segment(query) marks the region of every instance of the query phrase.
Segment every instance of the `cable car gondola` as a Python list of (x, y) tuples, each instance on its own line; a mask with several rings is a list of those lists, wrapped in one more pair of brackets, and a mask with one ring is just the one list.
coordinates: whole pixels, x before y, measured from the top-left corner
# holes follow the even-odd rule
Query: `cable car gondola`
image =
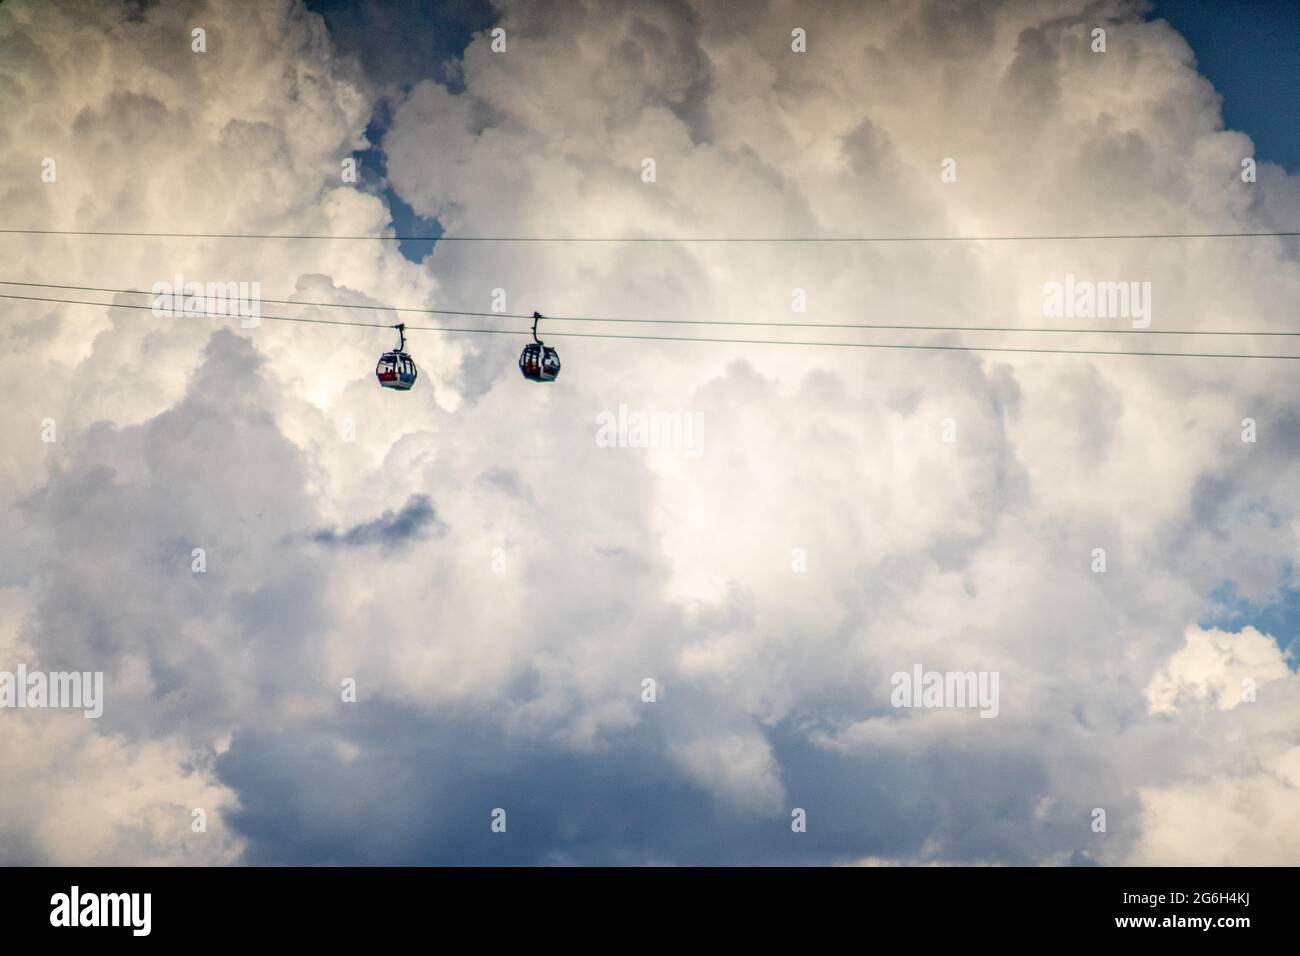
[(530, 381), (545, 382), (554, 381), (558, 376), (561, 365), (557, 350), (546, 346), (537, 336), (537, 323), (542, 316), (535, 310), (532, 334), (535, 341), (524, 347), (519, 360), (519, 367), (524, 377)]
[(380, 358), (376, 368), (377, 379), (382, 387), (405, 391), (412, 387), (417, 377), (417, 369), (415, 363), (404, 350), (404, 323), (394, 326), (399, 332), (399, 346), (397, 350), (386, 352)]

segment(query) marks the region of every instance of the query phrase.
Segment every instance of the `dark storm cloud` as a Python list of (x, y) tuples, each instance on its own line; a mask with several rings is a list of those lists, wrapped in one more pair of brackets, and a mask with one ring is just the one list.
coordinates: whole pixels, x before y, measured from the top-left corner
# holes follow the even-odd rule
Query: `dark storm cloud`
[[(256, 864), (420, 865), (645, 864), (715, 865), (844, 863), (871, 857), (917, 857), (937, 829), (950, 836), (949, 861), (1031, 863), (1047, 851), (1081, 852), (1084, 836), (1035, 822), (1033, 809), (1048, 788), (1047, 774), (1035, 756), (1009, 751), (970, 753), (944, 748), (916, 757), (899, 752), (849, 755), (816, 748), (786, 722), (767, 733), (785, 776), (789, 806), (807, 810), (807, 833), (793, 833), (788, 809), (770, 815), (728, 808), (682, 777), (662, 756), (663, 727), (653, 717), (612, 740), (608, 749), (585, 753), (531, 739), (513, 739), (477, 714), (447, 711), (431, 713), (379, 699), (362, 699), (332, 720), (275, 732), (251, 729), (238, 733), (216, 767), (221, 781), (238, 792), (241, 808), (228, 821), (247, 842), (244, 863)], [(494, 808), (507, 811), (507, 831), (494, 834), (489, 826)]]
[(398, 512), (387, 510), (379, 517), (370, 521), (358, 524), (344, 531), (326, 529), (311, 534), (311, 540), (328, 546), (359, 547), (377, 544), (387, 547), (393, 547), (425, 537), (430, 532), (439, 537), (446, 533), (446, 526), (439, 518), (428, 495), (412, 494)]

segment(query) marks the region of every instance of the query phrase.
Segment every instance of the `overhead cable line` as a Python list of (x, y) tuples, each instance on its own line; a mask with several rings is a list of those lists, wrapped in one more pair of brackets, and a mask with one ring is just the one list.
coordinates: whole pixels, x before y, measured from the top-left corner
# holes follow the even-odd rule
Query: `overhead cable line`
[(322, 241), (397, 241), (511, 243), (889, 243), (1099, 241), (1132, 240), (1173, 240), (1300, 237), (1300, 231), (1255, 231), (1231, 232), (1094, 234), (1051, 235), (1047, 234), (880, 236), (706, 236), (702, 237), (632, 236), (579, 237), (575, 236), (452, 235), (431, 236), (411, 235), (355, 235), (215, 233), (73, 230), (0, 228), (0, 235), (61, 236), (127, 238), (285, 240)]
[[(798, 346), (995, 353), (1050, 354), (1106, 356), (1300, 360), (1300, 355), (1237, 353), (1173, 352), (1063, 349), (1019, 347), (970, 346), (903, 343), (873, 343), (767, 339), (641, 335), (586, 332), (550, 332), (552, 336), (590, 339)], [(104, 302), (94, 302), (46, 297), (22, 296), (0, 293), (0, 299), (32, 301), (87, 306), (153, 311), (154, 306)], [(374, 323), (279, 316), (259, 315), (258, 319), (326, 325), (392, 329), (397, 326)], [(480, 328), (425, 327), (402, 325), (404, 331), (528, 335), (528, 330)], [(236, 319), (244, 317), (234, 314), (199, 313), (191, 317)]]
[[(594, 323), (792, 328), (813, 328), (892, 331), (937, 331), (1054, 334), (1122, 334), (1151, 335), (1300, 337), (1300, 331), (1236, 330), (1172, 330), (1164, 329), (997, 326), (960, 326), (871, 323), (839, 323), (672, 319), (547, 315), (551, 321)], [(523, 314), (276, 299), (261, 297), (260, 302), (296, 306), (403, 313), (528, 320), (533, 316)], [(0, 286), (6, 286), (136, 295), (156, 295), (143, 290), (0, 280)]]

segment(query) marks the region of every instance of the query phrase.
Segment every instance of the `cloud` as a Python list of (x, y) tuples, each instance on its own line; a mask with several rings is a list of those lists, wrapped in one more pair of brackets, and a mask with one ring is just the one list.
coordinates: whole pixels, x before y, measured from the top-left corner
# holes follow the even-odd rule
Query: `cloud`
[(1146, 693), (1152, 712), (1168, 719), (1180, 719), (1197, 733), (1198, 744), (1183, 753), (1183, 766), (1165, 766), (1141, 786), (1142, 828), (1128, 861), (1136, 864), (1177, 865), (1290, 865), (1300, 851), (1299, 836), (1289, 822), (1300, 793), (1300, 748), (1294, 744), (1294, 728), (1298, 715), (1297, 678), (1276, 642), (1249, 627), (1237, 634), (1190, 628), (1184, 645), (1155, 676)]
[(1229, 710), (1251, 700), (1260, 685), (1288, 677), (1290, 672), (1276, 640), (1249, 626), (1236, 634), (1215, 630), (1188, 629), (1185, 644), (1153, 678), (1146, 691), (1149, 709), (1156, 714), (1173, 714), (1200, 705)]
[(447, 531), (438, 519), (430, 498), (426, 495), (412, 495), (398, 512), (386, 511), (378, 518), (353, 526), (342, 532), (332, 529), (326, 529), (310, 534), (311, 541), (329, 546), (356, 547), (378, 544), (391, 548), (422, 536), (430, 531), (439, 536)]
[[(542, 387), (515, 372), (520, 337), (412, 333), (421, 382), (397, 401), (372, 380), (392, 330), (159, 318), (138, 310), (0, 301), (0, 531), (0, 661), (106, 672), (103, 720), (28, 711), (0, 741), (0, 761), (20, 769), (0, 800), (0, 857), (9, 862), (487, 863), (1087, 863), (1295, 860), (1293, 676), (1269, 627), (1202, 630), (1226, 589), (1265, 609), (1295, 588), (1298, 389), (1284, 363), (713, 345), (562, 337), (603, 327), (547, 322), (565, 372)], [(1256, 230), (1286, 226), (1299, 206), (1295, 181), (1268, 164), (1249, 187), (1236, 177), (1250, 140), (1221, 126), (1216, 97), (1181, 38), (1133, 4), (763, 4), (739, 16), (725, 3), (497, 4), (508, 53), (475, 34), (455, 70), (376, 62), (377, 37), (343, 39), (298, 3), (278, 0), (234, 17), (229, 8), (9, 3), (0, 8), (6, 112), (0, 121), (6, 223), (92, 229), (366, 235), (390, 225), (382, 199), (339, 178), (383, 96), (398, 102), (382, 141), (392, 189), (453, 234), (563, 236), (997, 235)], [(256, 281), (295, 316), (338, 318), (312, 302), (486, 311), (501, 289), (509, 312), (723, 321), (1042, 326), (1042, 285), (1065, 277), (1153, 283), (1155, 329), (1283, 328), (1300, 276), (1286, 242), (954, 243), (441, 243), (417, 266), (389, 243), (2, 238), (10, 278), (139, 289), (171, 276)], [(892, 709), (890, 674), (923, 668), (1000, 673), (999, 717)], [(597, 444), (598, 416), (620, 408), (701, 415), (702, 455)], [(870, 343), (993, 344), (991, 335), (817, 329), (788, 333)], [(1095, 336), (1052, 333), (1031, 341), (1057, 348), (1096, 347)], [(1258, 676), (1258, 702), (1224, 706), (1243, 676)], [(1105, 21), (1109, 52), (1090, 53), (1089, 29)], [(208, 29), (209, 53), (190, 51), (192, 25)], [(792, 26), (808, 29), (809, 53), (790, 52)], [(189, 830), (194, 807), (209, 809), (209, 833)], [(58, 182), (40, 183), (42, 158), (58, 160)], [(508, 810), (508, 834), (490, 832), (493, 808)], [(808, 833), (790, 831), (793, 808), (807, 810)], [(1108, 810), (1107, 833), (1090, 830), (1095, 807)]]

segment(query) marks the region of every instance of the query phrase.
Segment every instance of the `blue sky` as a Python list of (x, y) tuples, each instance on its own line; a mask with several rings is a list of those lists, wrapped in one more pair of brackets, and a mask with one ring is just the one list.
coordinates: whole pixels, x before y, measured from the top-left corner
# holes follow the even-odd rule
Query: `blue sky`
[(1300, 128), (1295, 107), (1300, 100), (1300, 4), (1290, 0), (1155, 0), (1152, 17), (1166, 19), (1185, 37), (1196, 54), (1198, 66), (1222, 96), (1225, 126), (1250, 134), (1257, 146), (1257, 160), (1275, 161), (1293, 174), (1300, 171)]
[(1201, 626), (1233, 631), (1249, 626), (1276, 637), (1281, 647), (1292, 655), (1287, 662), (1292, 669), (1300, 668), (1300, 648), (1297, 644), (1297, 637), (1300, 633), (1300, 590), (1284, 589), (1276, 601), (1265, 603), (1253, 602), (1241, 596), (1232, 582), (1227, 582), (1214, 591), (1212, 596), (1220, 606), (1216, 613), (1208, 615), (1199, 622)]
[[(390, 91), (378, 101), (366, 134), (373, 147), (356, 153), (363, 181), (384, 197), (391, 210), (395, 234), (438, 237), (442, 230), (437, 220), (419, 217), (387, 182), (387, 160), (379, 145), (392, 120), (393, 96), (403, 94), (422, 79), (433, 79), (447, 84), (453, 91), (461, 88), (456, 73), (445, 65), (459, 59), (475, 33), (488, 28), (495, 20), (491, 6), (483, 0), (417, 0), (394, 4), (359, 3), (354, 0), (307, 0), (306, 7), (324, 17), (335, 43), (342, 51), (356, 54), (370, 79)], [(433, 249), (433, 241), (405, 241), (400, 244), (402, 255), (418, 263)]]
[[(1198, 68), (1213, 84), (1221, 97), (1225, 127), (1248, 133), (1256, 145), (1256, 160), (1275, 162), (1292, 174), (1300, 172), (1300, 124), (1295, 106), (1300, 102), (1300, 4), (1289, 0), (1238, 0), (1229, 3), (1210, 0), (1156, 0), (1152, 16), (1168, 20), (1186, 39), (1196, 55)], [(1262, 605), (1246, 601), (1229, 582), (1215, 591), (1214, 598), (1222, 603), (1222, 612), (1205, 618), (1201, 624), (1235, 631), (1248, 625), (1277, 636), (1283, 647), (1295, 652), (1295, 636), (1300, 630), (1300, 592), (1286, 589), (1276, 602)], [(1293, 668), (1300, 666), (1300, 658), (1293, 657), (1289, 662)]]

